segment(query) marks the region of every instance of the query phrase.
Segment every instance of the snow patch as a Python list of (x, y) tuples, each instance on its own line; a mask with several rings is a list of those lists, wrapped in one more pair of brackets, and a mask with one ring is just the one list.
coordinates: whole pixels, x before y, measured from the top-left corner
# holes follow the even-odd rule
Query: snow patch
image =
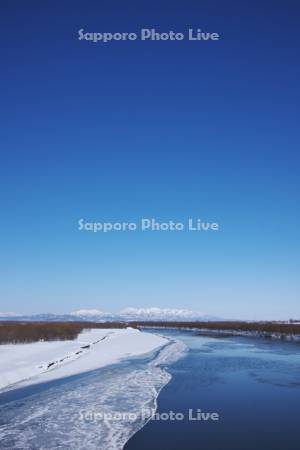
[[(157, 398), (161, 390), (170, 380), (171, 376), (166, 370), (166, 365), (184, 355), (185, 347), (181, 342), (166, 340), (166, 344), (154, 354), (141, 359), (132, 360), (129, 364), (117, 367), (108, 367), (100, 373), (97, 371), (87, 376), (47, 390), (40, 394), (27, 397), (20, 402), (11, 402), (0, 407), (0, 422), (3, 424), (0, 429), (1, 448), (11, 450), (30, 450), (39, 448), (45, 450), (52, 450), (56, 448), (65, 448), (93, 450), (121, 450), (133, 434), (143, 427), (155, 412), (157, 407)], [(89, 420), (99, 414), (113, 414), (123, 413), (132, 414), (137, 418), (133, 421), (123, 420)], [(145, 418), (142, 413), (146, 410), (150, 412), (149, 417)], [(142, 335), (148, 333), (139, 333), (136, 337)]]
[(89, 371), (117, 362), (128, 357), (141, 355), (154, 350), (164, 345), (168, 342), (165, 338), (149, 333), (145, 333), (133, 328), (125, 329), (111, 329), (101, 330), (97, 329), (85, 330), (73, 341), (62, 341), (40, 342), (25, 344), (16, 344), (0, 345), (0, 389), (13, 388), (18, 382), (18, 387), (26, 385), (40, 383)]

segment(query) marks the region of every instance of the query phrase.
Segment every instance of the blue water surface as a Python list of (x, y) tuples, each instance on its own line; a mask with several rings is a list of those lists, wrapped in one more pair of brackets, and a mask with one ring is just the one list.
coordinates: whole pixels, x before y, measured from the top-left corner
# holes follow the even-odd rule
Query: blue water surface
[[(146, 355), (88, 373), (50, 382), (16, 389), (0, 395), (0, 448), (10, 450), (120, 450), (125, 444), (125, 450), (152, 450), (156, 448), (167, 450), (199, 450), (295, 450), (300, 448), (299, 424), (300, 402), (300, 344), (264, 339), (240, 337), (216, 338), (198, 335), (192, 331), (164, 330), (150, 330), (170, 337), (170, 346)], [(82, 420), (82, 412), (92, 413), (122, 411), (140, 412), (145, 407), (155, 410), (158, 393), (158, 414), (180, 413), (184, 420), (146, 420), (139, 416), (134, 422)], [(189, 409), (195, 419), (197, 411), (218, 414), (220, 420), (189, 420)], [(170, 356), (177, 348), (174, 340), (185, 342), (187, 349), (180, 358), (173, 360)]]
[[(141, 430), (133, 436), (125, 446), (126, 450), (146, 450), (156, 448), (172, 450), (199, 450), (298, 450), (300, 446), (300, 344), (257, 338), (235, 337), (217, 338), (197, 336), (194, 332), (184, 331), (167, 331), (166, 333), (181, 339), (187, 344), (189, 351), (186, 356), (168, 368), (173, 380), (162, 390), (158, 400), (158, 413), (180, 412), (184, 414), (184, 420), (152, 420)], [(188, 409), (219, 413), (219, 421), (206, 420), (191, 421), (188, 417)]]

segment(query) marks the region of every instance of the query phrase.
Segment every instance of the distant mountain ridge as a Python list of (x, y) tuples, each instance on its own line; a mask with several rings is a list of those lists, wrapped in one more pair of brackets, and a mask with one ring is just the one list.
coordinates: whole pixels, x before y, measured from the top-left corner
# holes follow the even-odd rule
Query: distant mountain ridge
[(166, 308), (151, 307), (149, 308), (139, 308), (129, 307), (115, 313), (107, 312), (95, 309), (85, 309), (77, 310), (73, 312), (65, 314), (44, 313), (40, 314), (24, 315), (11, 312), (7, 313), (0, 312), (0, 320), (31, 321), (93, 321), (97, 322), (112, 321), (132, 321), (137, 320), (148, 321), (146, 320), (178, 321), (182, 320), (187, 321), (199, 320), (206, 321), (218, 320), (219, 318), (211, 316), (198, 312), (186, 309)]

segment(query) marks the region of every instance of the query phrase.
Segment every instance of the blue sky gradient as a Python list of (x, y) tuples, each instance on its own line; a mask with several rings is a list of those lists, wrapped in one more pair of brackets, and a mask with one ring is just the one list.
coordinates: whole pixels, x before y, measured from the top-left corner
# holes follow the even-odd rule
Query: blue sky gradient
[[(2, 5), (2, 86), (1, 181), (0, 268), (3, 279), (0, 287), (1, 311), (12, 310), (23, 313), (44, 312), (66, 312), (81, 308), (95, 308), (114, 311), (127, 306), (153, 306), (196, 309), (219, 317), (256, 319), (300, 317), (299, 286), (299, 78), (299, 3), (295, 1), (185, 1), (137, 2), (105, 1), (23, 2), (12, 0)], [(135, 221), (142, 217), (183, 221), (190, 217), (221, 223), (219, 233), (80, 233), (77, 228), (78, 218), (94, 221)], [(144, 27), (183, 32), (192, 27), (220, 33), (219, 42), (113, 42), (105, 44), (77, 41), (77, 31), (81, 28), (91, 31), (137, 31)]]

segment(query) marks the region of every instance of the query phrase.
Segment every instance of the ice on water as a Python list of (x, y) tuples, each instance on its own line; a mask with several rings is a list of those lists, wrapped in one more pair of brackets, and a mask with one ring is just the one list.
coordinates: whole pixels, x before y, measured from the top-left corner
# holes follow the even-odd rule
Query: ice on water
[[(172, 341), (149, 358), (136, 358), (128, 362), (99, 370), (75, 380), (59, 385), (55, 385), (44, 391), (9, 403), (0, 408), (0, 433), (1, 449), (20, 450), (52, 450), (56, 448), (63, 450), (81, 448), (88, 450), (99, 449), (105, 449), (115, 450), (122, 449), (125, 444), (134, 433), (144, 426), (148, 419), (141, 414), (146, 410), (155, 412), (157, 397), (161, 389), (170, 381), (171, 377), (166, 368), (184, 354), (186, 347), (181, 341)], [(99, 413), (105, 417), (119, 413), (133, 413), (132, 419), (116, 420), (99, 419)]]

